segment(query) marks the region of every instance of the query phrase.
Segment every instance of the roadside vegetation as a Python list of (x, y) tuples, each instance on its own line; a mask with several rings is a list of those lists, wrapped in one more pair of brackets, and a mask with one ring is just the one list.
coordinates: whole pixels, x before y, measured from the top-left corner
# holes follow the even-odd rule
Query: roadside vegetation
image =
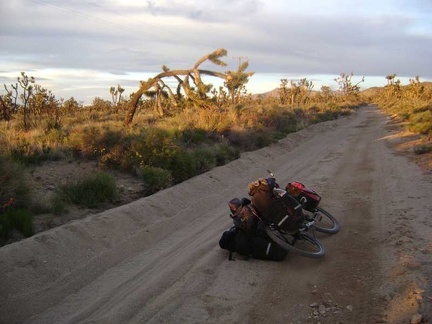
[[(143, 196), (149, 195), (238, 158), (241, 152), (254, 150), (268, 145), (311, 124), (338, 118), (367, 103), (377, 103), (387, 113), (394, 114), (407, 121), (407, 129), (430, 137), (432, 120), (431, 90), (416, 78), (405, 88), (389, 77), (389, 85), (365, 96), (360, 90), (360, 82), (352, 82), (353, 74), (342, 73), (335, 80), (338, 86), (336, 91), (325, 85), (317, 90), (311, 80), (281, 80), (280, 87), (270, 93), (257, 95), (248, 94), (245, 86), (253, 73), (247, 72), (248, 62), (240, 63), (237, 71), (219, 72), (199, 69), (201, 63), (209, 61), (218, 66), (225, 66), (221, 58), (227, 53), (221, 49), (202, 57), (190, 70), (171, 70), (163, 65), (163, 72), (141, 84), (138, 90), (126, 99), (121, 85), (107, 89), (112, 97), (111, 101), (95, 98), (91, 104), (86, 106), (74, 99), (58, 99), (48, 90), (37, 84), (36, 79), (22, 72), (14, 85), (4, 85), (5, 93), (0, 95), (0, 245), (9, 243), (17, 232), (26, 237), (32, 235), (32, 218), (36, 215), (49, 212), (58, 215), (67, 213), (69, 205), (96, 208), (108, 202), (115, 203), (119, 195), (114, 177), (109, 174), (113, 170), (127, 172), (142, 180), (145, 188)], [(70, 183), (59, 183), (48, 204), (34, 201), (25, 171), (47, 161), (62, 161), (91, 160), (99, 162), (100, 173), (88, 178), (79, 178)], [(224, 85), (218, 89), (204, 82), (206, 74), (224, 79)], [(173, 78), (179, 83), (175, 91), (165, 85), (165, 78)], [(429, 151), (430, 147), (425, 144), (418, 152)]]
[(395, 115), (405, 122), (406, 128), (410, 132), (421, 134), (430, 139), (432, 135), (432, 83), (427, 83), (421, 82), (418, 76), (409, 80), (409, 85), (402, 85), (400, 80), (396, 79), (396, 74), (386, 75), (387, 85), (379, 91), (378, 95), (374, 99), (376, 102), (386, 113)]

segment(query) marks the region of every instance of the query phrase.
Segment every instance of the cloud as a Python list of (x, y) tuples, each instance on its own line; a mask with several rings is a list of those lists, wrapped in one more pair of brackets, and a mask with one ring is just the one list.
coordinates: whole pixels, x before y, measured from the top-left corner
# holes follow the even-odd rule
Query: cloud
[[(384, 76), (391, 73), (410, 77), (419, 76), (432, 79), (432, 2), (427, 0), (361, 0), (327, 0), (323, 1), (307, 0), (300, 1), (286, 0), (263, 1), (253, 0), (173, 0), (126, 1), (114, 0), (1, 0), (0, 5), (2, 16), (0, 23), (0, 61), (4, 78), (18, 71), (36, 71), (44, 75), (33, 75), (37, 78), (71, 78), (71, 71), (78, 71), (84, 81), (90, 75), (107, 78), (107, 83), (124, 75), (127, 79), (159, 73), (163, 64), (173, 69), (189, 68), (202, 56), (220, 47), (228, 50), (226, 60), (229, 69), (236, 69), (239, 60), (249, 60), (249, 70), (258, 74), (291, 75), (303, 76), (346, 73), (368, 76)], [(44, 76), (45, 71), (62, 70), (63, 74)], [(220, 68), (206, 64), (206, 68), (219, 70)], [(62, 83), (53, 79), (53, 85)]]

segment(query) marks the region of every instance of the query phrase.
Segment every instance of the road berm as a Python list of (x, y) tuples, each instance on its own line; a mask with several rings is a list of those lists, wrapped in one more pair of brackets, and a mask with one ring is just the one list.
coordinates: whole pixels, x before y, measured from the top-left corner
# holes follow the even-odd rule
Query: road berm
[[(398, 126), (375, 106), (366, 106), (348, 116), (311, 126), (289, 136), (266, 148), (242, 154), (241, 158), (148, 197), (41, 232), (32, 237), (0, 248), (0, 323), (299, 323), (403, 323), (432, 321), (432, 209), (431, 205), (432, 175), (394, 148), (401, 141)], [(296, 180), (302, 182), (322, 195), (322, 206), (333, 214), (341, 223), (341, 231), (335, 235), (317, 234), (327, 249), (324, 259), (310, 259), (290, 253), (283, 262), (275, 262), (246, 259), (234, 254), (234, 261), (228, 261), (228, 252), (219, 248), (218, 242), (222, 232), (231, 226), (227, 202), (232, 198), (247, 196), (247, 183), (267, 175), (267, 169), (272, 170), (281, 185)]]

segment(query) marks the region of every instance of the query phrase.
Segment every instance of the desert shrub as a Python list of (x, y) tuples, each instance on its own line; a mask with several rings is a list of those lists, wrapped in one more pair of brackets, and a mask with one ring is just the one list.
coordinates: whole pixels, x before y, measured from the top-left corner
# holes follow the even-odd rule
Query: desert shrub
[(120, 169), (128, 171), (132, 169), (132, 166), (128, 158), (128, 153), (121, 145), (117, 145), (112, 147), (109, 152), (103, 154), (99, 160), (100, 167), (105, 168)]
[(275, 130), (279, 132), (287, 135), (288, 134), (296, 131), (296, 120), (293, 115), (289, 114), (290, 115), (286, 114), (278, 118), (278, 122), (276, 125)]
[(68, 148), (63, 145), (65, 139), (68, 135), (67, 130), (57, 130), (53, 129), (46, 132), (40, 129), (34, 129), (24, 134), (16, 131), (13, 126), (8, 126), (7, 133), (6, 131), (0, 135), (0, 153), (11, 158), (11, 159), (27, 165), (32, 165), (40, 163), (47, 160), (59, 160), (71, 155), (72, 153)]
[(98, 158), (110, 152), (111, 149), (121, 144), (125, 139), (126, 135), (122, 131), (109, 129), (108, 127), (94, 126), (89, 126), (82, 129), (77, 129), (74, 133), (69, 136), (68, 144), (71, 149), (77, 152), (79, 152), (86, 157), (91, 158)]
[(205, 130), (201, 129), (192, 128), (190, 129), (186, 129), (181, 132), (181, 141), (187, 144), (193, 143), (192, 144), (202, 143), (205, 142), (207, 137), (207, 133)]
[(77, 205), (92, 208), (98, 207), (102, 203), (115, 201), (117, 199), (118, 195), (115, 179), (112, 175), (101, 171), (94, 176), (88, 178), (84, 178), (75, 182), (66, 184), (60, 187), (62, 194), (66, 195), (71, 202)]
[(274, 134), (270, 129), (265, 130), (265, 129), (258, 131), (253, 134), (253, 138), (251, 139), (255, 144), (256, 148), (261, 148), (269, 145), (275, 141)]
[(427, 105), (419, 107), (415, 107), (413, 110), (413, 113), (420, 113), (429, 111), (432, 112), (432, 105), (430, 104)]
[(101, 129), (94, 126), (90, 126), (92, 127), (87, 127), (81, 130), (78, 130), (72, 134), (69, 138), (68, 145), (74, 150), (82, 154), (87, 157), (92, 157), (96, 156), (101, 153), (102, 148), (97, 144), (101, 136)]
[(9, 208), (4, 212), (0, 214), (0, 243), (3, 244), (9, 239), (14, 229), (19, 232), (26, 237), (29, 237), (33, 235), (33, 217), (31, 213), (27, 209), (15, 208)]
[[(229, 129), (232, 122), (231, 118), (228, 112), (213, 106), (210, 106), (205, 108), (200, 108), (194, 107), (180, 111), (164, 122), (166, 128), (192, 130), (198, 129), (208, 132), (220, 132)], [(190, 132), (193, 134), (194, 131)]]
[(310, 123), (313, 124), (314, 124), (330, 120), (333, 120), (338, 118), (339, 114), (337, 111), (331, 110), (326, 110), (328, 111), (318, 112), (316, 113), (310, 117)]
[(421, 98), (392, 98), (388, 99), (384, 97), (378, 97), (374, 99), (379, 105), (382, 110), (388, 114), (396, 115), (403, 121), (407, 122), (406, 127), (409, 131), (420, 134), (432, 134), (432, 107), (427, 99)]
[(197, 148), (192, 151), (192, 155), (195, 165), (197, 175), (198, 174), (205, 172), (217, 166), (216, 153), (214, 148), (212, 147), (200, 147), (202, 148)]
[(88, 109), (93, 111), (94, 113), (94, 110), (98, 111), (102, 111), (106, 112), (110, 111), (113, 107), (112, 103), (109, 101), (102, 99), (98, 97), (95, 97), (92, 103), (89, 107), (87, 107)]
[(138, 166), (147, 165), (166, 168), (165, 166), (170, 165), (170, 161), (177, 153), (180, 149), (175, 132), (171, 132), (155, 127), (152, 128), (144, 129), (138, 134), (132, 137), (131, 140), (130, 156), (127, 157), (133, 160), (133, 165)]
[(58, 215), (65, 214), (68, 210), (68, 206), (70, 202), (71, 202), (69, 198), (64, 192), (60, 190), (53, 194), (50, 198), (50, 210), (53, 214)]
[(0, 213), (8, 207), (14, 207), (18, 208), (26, 206), (30, 198), (31, 192), (30, 187), (26, 181), (25, 176), (25, 167), (20, 163), (7, 158), (3, 156), (0, 156)]
[(237, 148), (240, 151), (248, 151), (253, 150), (257, 148), (256, 144), (254, 140), (254, 132), (251, 130), (247, 129), (243, 129), (237, 128), (239, 129), (234, 129), (227, 133), (225, 137), (232, 146)]
[(418, 155), (422, 154), (426, 154), (427, 153), (432, 152), (432, 145), (425, 144), (421, 144), (414, 147), (414, 153)]
[(140, 177), (144, 180), (146, 193), (148, 194), (152, 194), (160, 190), (167, 188), (171, 186), (173, 182), (173, 178), (170, 171), (162, 168), (149, 166), (140, 167), (138, 172)]
[(222, 131), (229, 128), (229, 120), (226, 116), (225, 113), (221, 112), (217, 109), (213, 108), (214, 109), (201, 109), (194, 114), (194, 123), (195, 127), (203, 129), (209, 131)]
[(223, 143), (216, 146), (216, 164), (219, 166), (223, 165), (231, 161), (238, 159), (240, 156), (240, 152), (238, 148), (232, 146), (225, 143)]
[(208, 171), (217, 166), (223, 165), (227, 163), (240, 157), (240, 153), (238, 149), (225, 143), (221, 143), (219, 144), (215, 144), (211, 146), (204, 147), (192, 150), (192, 154), (195, 162), (197, 173), (202, 173)]
[(193, 154), (188, 151), (184, 149), (179, 149), (181, 150), (177, 150), (173, 156), (163, 164), (166, 169), (170, 170), (174, 180), (174, 183), (178, 183), (188, 179), (192, 177), (197, 174), (197, 166), (196, 161)]
[(425, 110), (427, 111), (422, 111), (415, 114), (411, 116), (408, 128), (410, 131), (422, 134), (427, 134), (432, 133), (432, 111), (430, 110)]
[(67, 130), (65, 129), (52, 129), (45, 131), (42, 136), (39, 137), (39, 140), (42, 140), (48, 144), (52, 145), (51, 146), (63, 144), (68, 135), (69, 135)]
[(241, 152), (255, 150), (261, 148), (270, 144), (277, 140), (276, 134), (280, 134), (280, 132), (275, 131), (271, 128), (264, 128), (260, 127), (259, 129), (237, 129), (229, 133), (226, 137), (229, 143)]
[(37, 164), (44, 160), (44, 156), (49, 153), (50, 148), (42, 146), (37, 143), (31, 142), (24, 138), (14, 143), (16, 144), (10, 147), (8, 152), (7, 152), (11, 159), (19, 163), (26, 164), (26, 165)]

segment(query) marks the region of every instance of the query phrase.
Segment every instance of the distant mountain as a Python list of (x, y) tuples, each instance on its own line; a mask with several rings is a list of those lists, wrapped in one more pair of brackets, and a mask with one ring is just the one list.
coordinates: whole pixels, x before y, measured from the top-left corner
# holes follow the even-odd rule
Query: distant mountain
[(264, 98), (275, 97), (279, 97), (279, 88), (276, 88), (270, 91), (258, 94), (253, 94), (253, 96)]

